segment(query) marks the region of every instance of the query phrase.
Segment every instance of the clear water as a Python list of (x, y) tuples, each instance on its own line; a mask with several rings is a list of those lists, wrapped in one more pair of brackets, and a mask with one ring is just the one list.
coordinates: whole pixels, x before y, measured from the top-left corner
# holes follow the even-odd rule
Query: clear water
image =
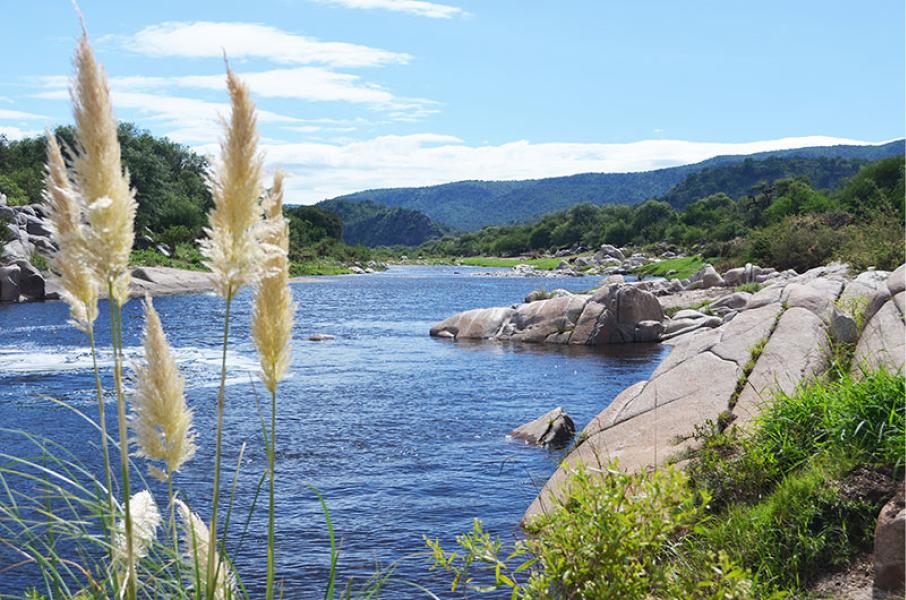
[[(582, 290), (595, 285), (592, 278), (539, 279), (474, 277), (466, 267), (402, 267), (374, 275), (323, 278), (293, 285), (299, 307), (291, 374), (279, 390), (278, 449), (278, 561), (287, 599), (321, 597), (329, 563), (327, 534), (320, 506), (308, 486), (313, 485), (326, 497), (341, 544), (340, 575), (343, 580), (373, 573), (376, 565), (400, 561), (396, 576), (423, 584), (444, 598), (448, 583), (426, 569), (422, 536), (438, 537), (451, 546), (454, 534), (468, 530), (475, 516), (505, 540), (519, 536), (519, 518), (562, 455), (509, 440), (508, 431), (560, 404), (582, 427), (623, 388), (648, 376), (666, 351), (658, 345), (637, 345), (598, 349), (456, 342), (428, 337), (429, 326), (453, 313), (471, 308), (513, 304), (538, 287)], [(89, 357), (84, 336), (66, 323), (67, 309), (61, 302), (0, 306), (0, 424), (56, 438), (95, 470), (100, 463), (94, 432), (68, 410), (53, 405), (45, 396), (57, 397), (92, 415), (96, 414)], [(187, 393), (199, 434), (199, 452), (176, 481), (202, 515), (207, 515), (213, 450), (213, 423), (223, 310), (222, 300), (208, 294), (162, 297), (155, 301), (187, 379)], [(227, 402), (224, 461), (228, 486), (242, 443), (246, 444), (234, 522), (244, 520), (253, 489), (266, 465), (260, 441), (257, 401), (265, 401), (256, 377), (256, 359), (248, 335), (251, 296), (246, 291), (236, 302)], [(250, 588), (258, 591), (264, 567), (266, 507), (260, 506), (234, 559)], [(15, 558), (0, 548), (0, 594), (19, 591), (38, 574), (25, 566), (1, 573)], [(132, 300), (124, 310), (125, 346), (137, 350), (141, 325), (140, 303)], [(387, 598), (425, 597), (399, 581), (387, 589)], [(2, 452), (23, 451), (18, 437), (0, 433)], [(317, 331), (336, 335), (335, 341), (315, 343), (306, 338)], [(110, 337), (102, 318), (99, 322), (101, 345)], [(116, 404), (108, 399), (108, 416)]]

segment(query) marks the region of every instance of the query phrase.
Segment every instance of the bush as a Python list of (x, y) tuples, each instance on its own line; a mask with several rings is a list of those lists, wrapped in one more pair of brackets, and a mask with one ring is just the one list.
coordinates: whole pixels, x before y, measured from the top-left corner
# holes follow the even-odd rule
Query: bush
[[(489, 591), (510, 587), (513, 597), (532, 598), (552, 598), (623, 599), (695, 597), (704, 598), (753, 598), (753, 587), (746, 571), (733, 564), (724, 553), (701, 553), (695, 563), (675, 561), (674, 544), (701, 519), (708, 495), (692, 493), (682, 472), (666, 468), (643, 474), (626, 474), (615, 461), (602, 471), (578, 465), (570, 478), (565, 496), (550, 513), (537, 517), (527, 528), (532, 537), (518, 544), (509, 556), (501, 556), (502, 544), (490, 536), (476, 521), (473, 532), (457, 537), (461, 552), (445, 553), (437, 541), (427, 541), (432, 550), (433, 568), (440, 568), (453, 575), (452, 591), (462, 587), (477, 591)], [(484, 571), (492, 582), (484, 585), (475, 581)]]
[(801, 272), (827, 263), (844, 243), (846, 239), (844, 232), (833, 228), (829, 223), (827, 215), (801, 215), (784, 218), (781, 222), (752, 233), (750, 239), (750, 260), (755, 263), (770, 265), (780, 270), (791, 269)]

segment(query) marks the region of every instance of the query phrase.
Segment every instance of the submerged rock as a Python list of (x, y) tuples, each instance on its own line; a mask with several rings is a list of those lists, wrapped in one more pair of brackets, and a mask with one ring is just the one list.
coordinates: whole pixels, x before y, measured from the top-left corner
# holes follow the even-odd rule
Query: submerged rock
[(324, 333), (317, 333), (309, 336), (308, 340), (316, 342), (336, 340), (336, 336)]
[(509, 435), (514, 439), (522, 440), (529, 444), (543, 446), (549, 446), (557, 448), (565, 446), (575, 434), (575, 425), (573, 420), (561, 407), (557, 407), (540, 417), (513, 430)]

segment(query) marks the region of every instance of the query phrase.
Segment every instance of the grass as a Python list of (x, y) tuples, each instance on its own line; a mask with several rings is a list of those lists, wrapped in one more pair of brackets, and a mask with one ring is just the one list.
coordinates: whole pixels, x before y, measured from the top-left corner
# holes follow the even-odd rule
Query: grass
[(735, 291), (738, 292), (746, 292), (754, 294), (761, 290), (764, 287), (761, 283), (749, 283), (743, 284), (736, 286)]
[(315, 259), (301, 262), (294, 261), (290, 264), (290, 273), (292, 277), (306, 276), (339, 275), (351, 273), (350, 269), (346, 266), (336, 261), (328, 259)]
[(704, 259), (700, 256), (685, 257), (668, 259), (644, 265), (636, 270), (636, 274), (663, 277), (668, 277), (667, 273), (671, 271), (677, 271), (669, 276), (670, 278), (683, 279), (688, 278), (703, 268), (705, 264)]
[(153, 249), (133, 250), (130, 257), (130, 265), (136, 267), (167, 267), (198, 271), (208, 271), (202, 262), (202, 256), (196, 247), (180, 243), (169, 257)]
[(465, 258), (456, 259), (459, 264), (467, 266), (488, 267), (512, 267), (521, 264), (526, 264), (540, 270), (554, 270), (566, 258), (506, 258), (484, 257), (463, 257)]

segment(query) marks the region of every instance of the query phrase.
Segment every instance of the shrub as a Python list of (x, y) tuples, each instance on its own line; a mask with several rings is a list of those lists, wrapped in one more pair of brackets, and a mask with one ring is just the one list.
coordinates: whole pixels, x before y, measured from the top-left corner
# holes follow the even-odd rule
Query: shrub
[[(669, 467), (645, 474), (626, 474), (615, 461), (601, 471), (578, 465), (568, 482), (565, 495), (548, 514), (537, 517), (527, 528), (532, 537), (517, 544), (509, 555), (502, 555), (502, 543), (490, 536), (476, 521), (473, 532), (457, 537), (461, 552), (446, 553), (436, 541), (427, 541), (432, 551), (433, 567), (445, 570), (453, 576), (452, 590), (462, 587), (476, 591), (491, 591), (502, 588), (511, 588), (513, 597), (614, 599), (699, 597), (704, 598), (753, 598), (753, 586), (746, 571), (733, 564), (725, 553), (705, 552), (695, 557), (695, 562), (675, 560), (675, 543), (701, 519), (708, 495), (691, 492), (684, 474)], [(485, 573), (490, 582), (483, 584), (477, 580)]]
[(801, 272), (828, 263), (838, 248), (845, 243), (846, 237), (844, 232), (831, 226), (828, 215), (801, 215), (788, 217), (776, 224), (753, 232), (750, 239), (750, 260), (759, 264), (767, 264), (781, 270), (792, 269)]

